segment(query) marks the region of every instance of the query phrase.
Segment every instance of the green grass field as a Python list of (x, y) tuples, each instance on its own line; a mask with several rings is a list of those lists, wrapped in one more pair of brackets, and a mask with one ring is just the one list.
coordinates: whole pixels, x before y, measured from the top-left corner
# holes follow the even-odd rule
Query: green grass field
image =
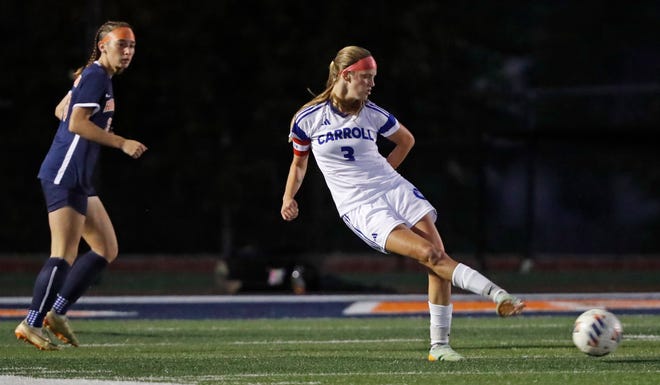
[(541, 384), (582, 385), (625, 384), (660, 384), (660, 315), (631, 315), (619, 317), (624, 327), (624, 340), (616, 352), (608, 356), (597, 358), (582, 354), (571, 343), (573, 316), (520, 317), (511, 319), (454, 317), (451, 346), (467, 357), (466, 361), (455, 363), (427, 362), (428, 319), (424, 317), (331, 319), (221, 320), (184, 321), (160, 320), (72, 320), (82, 344), (79, 348), (66, 347), (58, 352), (42, 352), (14, 339), (13, 330), (18, 321), (0, 321), (0, 375), (14, 375), (46, 378), (75, 378), (195, 384), (427, 384)]

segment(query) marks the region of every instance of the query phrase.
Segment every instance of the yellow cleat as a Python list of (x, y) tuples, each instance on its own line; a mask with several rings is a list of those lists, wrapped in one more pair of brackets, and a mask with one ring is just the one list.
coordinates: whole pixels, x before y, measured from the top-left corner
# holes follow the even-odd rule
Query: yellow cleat
[(51, 310), (47, 314), (44, 320), (44, 326), (50, 330), (58, 339), (64, 343), (70, 344), (75, 347), (79, 346), (78, 340), (72, 330), (65, 315), (59, 315)]
[(22, 340), (26, 342), (31, 344), (40, 350), (48, 351), (61, 349), (57, 345), (53, 344), (47, 336), (43, 334), (43, 329), (41, 328), (29, 326), (25, 320), (16, 327), (15, 332), (17, 339)]

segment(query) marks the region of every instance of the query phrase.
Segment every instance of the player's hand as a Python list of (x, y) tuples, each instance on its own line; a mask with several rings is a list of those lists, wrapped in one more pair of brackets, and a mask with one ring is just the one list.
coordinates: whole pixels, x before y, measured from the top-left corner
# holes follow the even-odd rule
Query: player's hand
[(297, 202), (293, 199), (285, 199), (283, 203), (281, 210), (281, 214), (283, 219), (287, 221), (291, 221), (297, 218), (299, 211)]
[(126, 154), (130, 156), (135, 159), (139, 158), (147, 149), (147, 147), (141, 143), (134, 140), (126, 139), (121, 146), (121, 150)]

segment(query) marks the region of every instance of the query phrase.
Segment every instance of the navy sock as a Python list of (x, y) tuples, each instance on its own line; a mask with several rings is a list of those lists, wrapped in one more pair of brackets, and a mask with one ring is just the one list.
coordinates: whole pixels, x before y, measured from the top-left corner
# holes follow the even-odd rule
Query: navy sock
[(26, 321), (30, 326), (41, 327), (43, 324), (43, 320), (46, 314), (51, 308), (55, 300), (56, 295), (66, 278), (69, 267), (68, 263), (62, 258), (56, 257), (51, 257), (44, 264), (35, 281), (31, 306), (29, 308), (28, 314)]
[(77, 258), (70, 270), (68, 275), (57, 296), (57, 300), (53, 308), (57, 314), (65, 315), (70, 306), (74, 304), (87, 290), (105, 268), (108, 264), (106, 259), (92, 251), (90, 251)]

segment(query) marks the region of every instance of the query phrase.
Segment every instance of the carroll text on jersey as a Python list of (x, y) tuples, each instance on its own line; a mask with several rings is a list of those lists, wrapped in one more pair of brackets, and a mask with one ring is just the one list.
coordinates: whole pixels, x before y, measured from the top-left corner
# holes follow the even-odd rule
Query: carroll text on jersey
[(318, 144), (321, 145), (327, 142), (336, 140), (347, 139), (353, 139), (353, 138), (366, 140), (375, 141), (371, 134), (371, 131), (367, 130), (364, 128), (355, 127), (351, 128), (346, 126), (345, 128), (332, 131), (322, 134), (318, 138)]

